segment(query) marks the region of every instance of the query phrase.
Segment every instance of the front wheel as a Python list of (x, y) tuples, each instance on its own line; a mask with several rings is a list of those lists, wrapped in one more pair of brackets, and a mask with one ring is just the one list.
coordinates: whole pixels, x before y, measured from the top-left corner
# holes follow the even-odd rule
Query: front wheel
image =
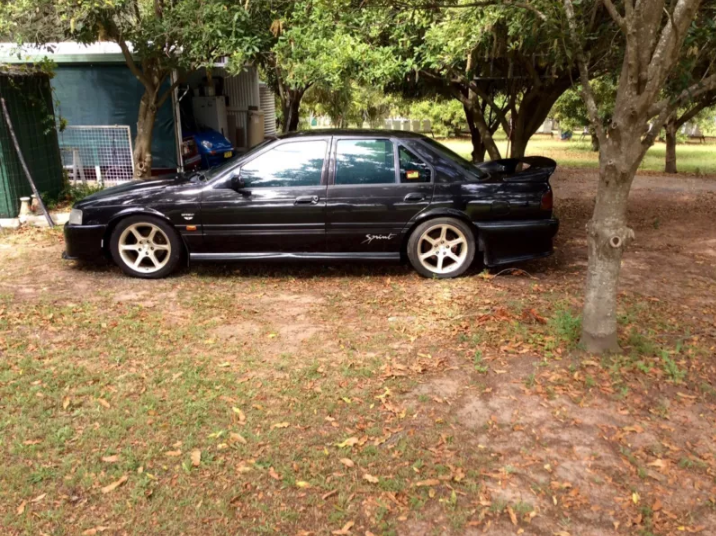
[(132, 216), (121, 221), (114, 230), (110, 239), (110, 248), (113, 259), (126, 274), (134, 277), (150, 279), (156, 279), (164, 277), (174, 271), (181, 258), (183, 249), (180, 238), (172, 226), (160, 219), (149, 216)]
[(425, 277), (450, 278), (461, 276), (473, 262), (476, 250), (476, 244), (473, 231), (467, 224), (459, 220), (451, 218), (437, 218), (418, 225), (410, 236), (407, 247), (408, 258), (416, 271)]

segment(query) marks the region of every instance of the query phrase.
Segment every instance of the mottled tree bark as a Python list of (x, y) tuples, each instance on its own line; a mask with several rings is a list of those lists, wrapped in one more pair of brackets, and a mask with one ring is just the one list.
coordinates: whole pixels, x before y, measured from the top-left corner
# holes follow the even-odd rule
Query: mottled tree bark
[(134, 176), (137, 178), (146, 179), (151, 177), (152, 163), (152, 143), (153, 131), (157, 112), (156, 93), (154, 90), (145, 89), (145, 92), (140, 102), (137, 125), (137, 132), (134, 143), (133, 155), (134, 165)]
[(665, 173), (677, 173), (676, 156), (676, 143), (677, 127), (676, 122), (672, 117), (665, 125), (665, 139), (666, 145), (665, 168)]
[[(700, 2), (696, 0), (679, 0), (668, 7), (663, 0), (625, 1), (623, 15), (611, 0), (601, 0), (625, 40), (624, 58), (619, 77), (614, 111), (607, 127), (602, 123), (590, 81), (587, 56), (577, 24), (572, 0), (563, 0), (576, 61), (579, 67), (582, 95), (593, 127), (600, 141), (600, 170), (597, 196), (593, 215), (587, 227), (588, 261), (581, 343), (588, 352), (602, 353), (619, 351), (617, 332), (617, 295), (620, 269), (624, 249), (633, 238), (633, 231), (627, 227), (626, 213), (629, 191), (638, 166), (664, 124), (680, 105), (716, 87), (716, 74), (703, 79), (674, 98), (661, 98), (661, 92), (671, 71), (678, 60), (686, 31), (696, 15)], [(647, 128), (651, 119), (651, 131)]]

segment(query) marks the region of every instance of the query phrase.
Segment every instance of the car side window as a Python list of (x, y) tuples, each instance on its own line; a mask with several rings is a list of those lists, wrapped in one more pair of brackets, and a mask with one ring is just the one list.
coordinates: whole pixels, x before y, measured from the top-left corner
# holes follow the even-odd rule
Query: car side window
[(409, 184), (414, 183), (431, 183), (431, 169), (424, 161), (409, 150), (403, 146), (399, 146), (400, 182)]
[(300, 186), (319, 186), (321, 182), (321, 176), (327, 148), (327, 142), (323, 140), (310, 140), (286, 143), (282, 144), (256, 157), (241, 168), (241, 176), (249, 188), (270, 188)]
[(389, 139), (343, 139), (336, 142), (336, 167), (334, 184), (339, 185), (358, 185), (395, 184), (395, 166), (393, 144)]

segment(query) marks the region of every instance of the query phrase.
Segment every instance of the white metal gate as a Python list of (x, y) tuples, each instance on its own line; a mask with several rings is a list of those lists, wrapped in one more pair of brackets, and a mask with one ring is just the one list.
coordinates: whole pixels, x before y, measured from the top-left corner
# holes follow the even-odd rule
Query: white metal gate
[(72, 181), (96, 181), (100, 184), (124, 182), (133, 179), (134, 171), (134, 164), (132, 154), (132, 144), (130, 127), (126, 125), (93, 125), (89, 126), (69, 126), (59, 133), (59, 142), (64, 166)]

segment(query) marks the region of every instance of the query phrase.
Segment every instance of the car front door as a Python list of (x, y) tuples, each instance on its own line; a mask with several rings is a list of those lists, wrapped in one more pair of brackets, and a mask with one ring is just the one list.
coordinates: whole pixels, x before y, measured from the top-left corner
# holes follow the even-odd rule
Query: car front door
[[(239, 168), (206, 189), (202, 194), (201, 220), (203, 232), (202, 253), (217, 254), (241, 254), (299, 252), (325, 252), (325, 221), (327, 161), (330, 137), (279, 141), (241, 164)], [(232, 176), (239, 173), (244, 187), (232, 188)]]
[(429, 206), (433, 192), (432, 172), (429, 166), (396, 140), (388, 138), (370, 137), (335, 137), (332, 145), (333, 163), (327, 194), (327, 250), (331, 253), (353, 253), (359, 256), (399, 257), (402, 232), (407, 224), (420, 212)]

